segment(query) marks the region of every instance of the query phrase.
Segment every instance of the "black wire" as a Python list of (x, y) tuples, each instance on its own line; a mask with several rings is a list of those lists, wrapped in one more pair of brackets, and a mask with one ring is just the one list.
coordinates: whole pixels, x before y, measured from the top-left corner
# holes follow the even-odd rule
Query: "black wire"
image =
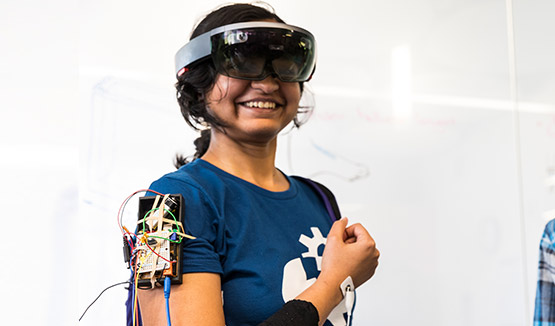
[(131, 282), (129, 281), (123, 281), (125, 282), (120, 282), (107, 287), (103, 290), (91, 304), (87, 307), (82, 315), (79, 319), (80, 322), (81, 320), (88, 310), (100, 297), (105, 291), (113, 287), (120, 285), (127, 284), (131, 284)]

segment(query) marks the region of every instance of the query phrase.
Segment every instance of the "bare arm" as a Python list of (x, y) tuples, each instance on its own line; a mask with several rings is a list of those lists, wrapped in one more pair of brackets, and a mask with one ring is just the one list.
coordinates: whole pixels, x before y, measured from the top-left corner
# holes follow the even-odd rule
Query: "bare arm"
[[(172, 325), (178, 326), (193, 325), (200, 325), (221, 326), (225, 325), (222, 301), (220, 275), (211, 273), (190, 273), (188, 274), (183, 274), (183, 283), (179, 285), (173, 285), (171, 289), (170, 300), (170, 312)], [(162, 286), (151, 290), (139, 290), (138, 295), (143, 323), (144, 326), (157, 326), (166, 325), (166, 305)]]

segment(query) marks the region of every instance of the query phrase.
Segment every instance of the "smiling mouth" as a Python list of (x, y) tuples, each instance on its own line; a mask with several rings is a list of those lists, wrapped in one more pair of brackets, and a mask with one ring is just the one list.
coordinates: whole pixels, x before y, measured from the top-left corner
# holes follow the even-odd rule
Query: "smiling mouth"
[(261, 101), (248, 101), (250, 102), (246, 102), (240, 103), (243, 105), (250, 108), (273, 109), (274, 109), (277, 107), (281, 106), (281, 105), (275, 102)]

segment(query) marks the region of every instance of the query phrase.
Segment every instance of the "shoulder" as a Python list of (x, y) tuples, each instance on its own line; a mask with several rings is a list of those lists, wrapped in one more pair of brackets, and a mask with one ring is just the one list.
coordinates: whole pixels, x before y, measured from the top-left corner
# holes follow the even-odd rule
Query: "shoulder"
[(199, 192), (205, 193), (210, 191), (210, 188), (221, 183), (221, 179), (215, 171), (211, 170), (209, 166), (203, 163), (204, 162), (198, 159), (183, 166), (177, 170), (166, 174), (153, 182), (149, 188), (156, 191), (164, 193), (176, 192), (180, 193)]
[(185, 198), (186, 204), (186, 209), (193, 210), (195, 209), (204, 211), (219, 212), (221, 211), (220, 199), (225, 196), (226, 190), (225, 183), (220, 175), (206, 163), (198, 159), (183, 166), (174, 172), (168, 173), (151, 183), (148, 189), (165, 194), (181, 194)]
[[(220, 199), (222, 195), (223, 191), (221, 186), (222, 182), (215, 173), (208, 168), (199, 160), (195, 160), (170, 173), (168, 173), (151, 183), (149, 190), (164, 194), (181, 194), (184, 200), (185, 230), (198, 239), (189, 246), (201, 246), (211, 247), (207, 243), (214, 244), (221, 240), (221, 231), (225, 226), (223, 212), (223, 207)], [(155, 195), (152, 192), (148, 195)], [(212, 247), (211, 252), (215, 251)]]
[(548, 222), (547, 223), (545, 227), (544, 233), (551, 234), (555, 233), (555, 219), (553, 219)]
[(551, 243), (555, 242), (555, 219), (553, 219), (549, 221), (545, 226), (542, 238), (542, 242), (546, 242)]
[(329, 188), (318, 182), (311, 179), (306, 178), (298, 176), (291, 176), (289, 180), (296, 180), (300, 187), (309, 188), (311, 189), (309, 191), (314, 193), (324, 205), (326, 209), (332, 220), (336, 220), (341, 219), (341, 215), (337, 201), (333, 193)]
[(322, 192), (329, 196), (334, 196), (331, 190), (323, 184), (311, 179), (299, 176), (294, 175), (290, 177), (290, 178), (297, 181), (298, 183), (303, 184), (307, 187), (308, 187), (314, 191), (319, 192), (317, 193)]
[(545, 226), (543, 234), (540, 243), (540, 250), (545, 251), (554, 252), (555, 254), (555, 219), (551, 219)]

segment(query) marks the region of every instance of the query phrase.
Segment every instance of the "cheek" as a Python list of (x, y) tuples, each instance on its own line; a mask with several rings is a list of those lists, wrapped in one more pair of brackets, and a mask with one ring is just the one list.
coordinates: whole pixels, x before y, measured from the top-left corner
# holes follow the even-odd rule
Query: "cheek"
[(220, 102), (225, 96), (227, 92), (226, 90), (229, 88), (229, 84), (227, 79), (220, 75), (218, 75), (215, 82), (213, 87), (206, 95), (206, 102), (208, 105)]
[(289, 83), (284, 87), (286, 87), (285, 92), (285, 94), (288, 94), (288, 102), (291, 103), (298, 105), (299, 101), (300, 101), (301, 95), (300, 85), (297, 83)]
[(248, 84), (248, 81), (240, 80), (228, 77), (222, 75), (218, 75), (214, 86), (211, 91), (207, 93), (207, 104), (222, 104), (228, 102), (233, 103), (236, 97), (244, 92), (245, 89)]

